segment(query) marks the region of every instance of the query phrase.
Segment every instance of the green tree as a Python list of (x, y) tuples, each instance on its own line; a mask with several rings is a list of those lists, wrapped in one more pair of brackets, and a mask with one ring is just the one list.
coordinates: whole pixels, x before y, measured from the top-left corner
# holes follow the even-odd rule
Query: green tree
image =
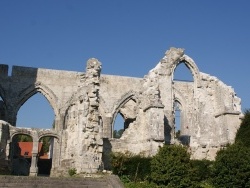
[(250, 187), (250, 149), (246, 147), (241, 143), (237, 144), (234, 144), (225, 149), (221, 150), (217, 153), (216, 159), (213, 166), (212, 173), (212, 182), (214, 186), (219, 188), (240, 187), (238, 188), (245, 187)]
[(122, 135), (124, 131), (124, 129), (119, 129), (121, 130), (114, 130), (113, 133), (113, 138), (120, 138)]
[(49, 151), (50, 141), (51, 137), (43, 137), (41, 140), (43, 144), (42, 149), (43, 152), (46, 153)]
[(211, 176), (212, 167), (213, 165), (213, 161), (209, 161), (209, 160), (204, 159), (202, 160), (190, 160), (190, 164), (189, 175), (190, 179), (197, 184), (201, 184), (203, 182), (208, 182)]
[(236, 143), (241, 143), (245, 146), (249, 148), (250, 148), (250, 110), (246, 110), (244, 114), (244, 118), (242, 120), (239, 130), (237, 132), (235, 140)]
[(164, 185), (168, 187), (173, 187), (177, 188), (182, 187), (193, 187), (191, 182), (189, 178), (189, 173), (188, 173), (190, 166), (190, 156), (188, 153), (186, 148), (181, 146), (175, 145), (164, 145), (164, 146), (160, 148), (158, 153), (154, 156), (151, 162), (151, 175), (152, 181), (159, 185)]
[(113, 173), (118, 175), (120, 178), (126, 182), (130, 182), (145, 181), (150, 175), (150, 165), (151, 157), (145, 157), (144, 155), (140, 154), (133, 154), (129, 152), (123, 153), (117, 152), (111, 154), (111, 159), (112, 169)]
[(32, 137), (31, 136), (20, 134), (22, 135), (17, 135), (17, 142), (33, 142)]

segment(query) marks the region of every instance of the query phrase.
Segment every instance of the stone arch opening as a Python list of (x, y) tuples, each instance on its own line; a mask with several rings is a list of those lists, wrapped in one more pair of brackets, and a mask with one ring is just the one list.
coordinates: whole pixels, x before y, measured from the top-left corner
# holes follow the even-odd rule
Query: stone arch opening
[(182, 63), (186, 65), (186, 66), (190, 71), (193, 77), (194, 86), (195, 88), (199, 88), (201, 86), (200, 79), (200, 73), (198, 68), (194, 61), (189, 56), (185, 55), (183, 55), (180, 60), (180, 61), (177, 62), (172, 65), (171, 69), (172, 77), (172, 81), (174, 78), (174, 73), (177, 66)]
[(39, 141), (39, 145), (41, 142), (42, 147), (41, 148), (41, 152), (40, 150), (37, 162), (38, 172), (38, 176), (50, 176), (52, 166), (54, 150), (54, 143), (55, 139), (59, 139), (58, 138), (50, 134), (46, 135), (47, 134), (40, 136)]
[[(14, 127), (16, 124), (16, 120), (17, 114), (22, 105), (34, 95), (38, 93), (42, 94), (47, 100), (53, 110), (55, 117), (60, 117), (58, 115), (57, 100), (58, 100), (56, 96), (52, 90), (50, 88), (43, 84), (39, 82), (32, 85), (31, 85), (26, 88), (20, 92), (18, 96), (19, 100), (16, 102), (14, 110), (12, 116), (12, 120)], [(57, 125), (55, 124), (55, 126), (59, 126)], [(53, 118), (55, 119), (57, 118)]]
[[(26, 127), (39, 128), (43, 128), (50, 129), (55, 128), (55, 123), (54, 125), (55, 119), (55, 113), (46, 97), (39, 92), (37, 92), (33, 94), (33, 95), (26, 99), (20, 107), (17, 114), (17, 119), (16, 126), (19, 127)], [(46, 117), (43, 116), (44, 113), (46, 113)], [(31, 117), (31, 113), (32, 111), (32, 115)]]
[(175, 98), (173, 106), (174, 120), (174, 135), (175, 139), (179, 141), (181, 144), (185, 145), (189, 145), (190, 143), (190, 136), (188, 132), (189, 128), (189, 124), (187, 120), (185, 108), (186, 108), (186, 105), (184, 101), (183, 103), (177, 98)]
[(122, 135), (124, 131), (124, 125), (125, 127), (124, 123), (125, 125), (124, 117), (121, 115), (123, 114), (117, 113), (117, 116), (116, 116), (113, 128), (113, 138), (120, 138)]
[(173, 80), (174, 81), (189, 82), (194, 82), (194, 79), (192, 74), (189, 68), (184, 62), (180, 62), (176, 67), (174, 71)]
[(21, 133), (16, 133), (12, 135), (10, 145), (10, 149), (9, 153), (11, 164), (11, 174), (21, 176), (19, 175), (25, 176), (29, 176), (31, 164), (32, 162), (33, 140), (33, 137), (29, 134)]
[(177, 139), (179, 139), (181, 135), (183, 124), (183, 112), (181, 103), (177, 100), (175, 100), (174, 103), (174, 121), (175, 137)]
[(136, 119), (137, 103), (135, 99), (131, 96), (132, 97), (128, 98), (119, 105), (114, 114), (112, 124), (112, 138), (116, 138), (114, 137), (120, 138), (125, 130), (129, 128), (130, 124), (134, 122)]

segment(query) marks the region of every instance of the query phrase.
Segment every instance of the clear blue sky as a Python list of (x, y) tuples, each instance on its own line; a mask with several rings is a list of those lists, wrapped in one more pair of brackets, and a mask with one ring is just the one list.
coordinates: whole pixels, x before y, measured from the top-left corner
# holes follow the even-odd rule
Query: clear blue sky
[[(110, 74), (143, 77), (149, 70), (153, 68), (164, 55), (165, 51), (173, 46), (185, 48), (185, 53), (193, 58), (200, 70), (217, 77), (234, 88), (238, 96), (242, 98), (242, 109), (250, 108), (250, 61), (248, 57), (250, 49), (250, 0), (224, 0), (218, 1), (178, 0), (70, 0), (0, 0), (0, 64), (14, 65), (53, 69), (79, 71), (85, 71), (86, 61), (92, 57), (99, 59), (103, 65), (102, 74)], [(19, 124), (34, 124), (39, 122), (43, 125), (51, 124), (49, 116), (45, 113), (27, 116), (39, 109), (37, 104), (34, 110), (31, 106), (24, 113), (23, 110), (30, 103), (27, 101), (20, 110), (20, 114), (22, 109), (22, 120), (18, 120)], [(40, 99), (37, 103), (40, 105)]]

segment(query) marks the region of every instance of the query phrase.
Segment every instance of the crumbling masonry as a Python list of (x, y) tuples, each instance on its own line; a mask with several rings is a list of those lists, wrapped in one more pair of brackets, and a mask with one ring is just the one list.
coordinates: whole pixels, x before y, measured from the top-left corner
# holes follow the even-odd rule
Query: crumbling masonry
[[(8, 65), (0, 65), (0, 93), (2, 100), (1, 107), (0, 137), (1, 141), (0, 150), (0, 159), (13, 161), (11, 149), (13, 137), (18, 134), (30, 135), (33, 139), (32, 163), (30, 169), (30, 175), (37, 175), (37, 151), (39, 139), (45, 136), (55, 137), (51, 175), (57, 175), (71, 168), (76, 168), (78, 172), (86, 172), (90, 173), (109, 168), (109, 152), (122, 152), (129, 151), (135, 153), (143, 153), (147, 155), (155, 155), (159, 146), (165, 144), (179, 144), (188, 145), (192, 158), (200, 159), (204, 158), (213, 159), (220, 148), (234, 141), (235, 134), (240, 124), (241, 110), (240, 101), (232, 88), (213, 76), (200, 72), (193, 60), (185, 54), (183, 49), (171, 48), (154, 68), (143, 78), (126, 77), (101, 74), (101, 63), (96, 59), (88, 59), (86, 73), (13, 66), (12, 75), (8, 77)], [(28, 129), (15, 127), (17, 114), (20, 107), (37, 92), (41, 93), (49, 102), (55, 113), (55, 128), (47, 130), (41, 129)], [(173, 81), (174, 70), (180, 63), (184, 63), (193, 74), (193, 82)], [(120, 139), (113, 138), (114, 121), (119, 112), (124, 119), (124, 126), (125, 130)], [(178, 106), (181, 111), (180, 137), (176, 138), (175, 123), (175, 110)]]

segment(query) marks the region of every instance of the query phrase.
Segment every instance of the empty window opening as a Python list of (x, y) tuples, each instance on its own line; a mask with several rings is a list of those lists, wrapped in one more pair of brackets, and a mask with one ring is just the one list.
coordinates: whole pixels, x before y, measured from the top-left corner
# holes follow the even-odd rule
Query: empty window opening
[(174, 105), (175, 121), (175, 137), (178, 138), (180, 137), (181, 133), (181, 122), (182, 124), (181, 118), (182, 120), (181, 115), (181, 104), (177, 101), (175, 101)]
[(38, 169), (38, 175), (41, 176), (49, 176), (50, 174), (51, 169), (52, 165), (53, 152), (54, 146), (54, 139), (56, 138), (49, 136), (44, 136), (46, 137), (42, 137), (39, 141), (40, 144), (41, 142), (41, 149), (40, 149), (37, 163)]
[(113, 130), (113, 138), (120, 138), (122, 135), (124, 131), (124, 127), (125, 129), (124, 125), (125, 123), (124, 119), (120, 113), (118, 113), (115, 120)]
[(185, 63), (181, 63), (175, 68), (173, 80), (176, 81), (192, 82), (194, 81), (193, 76), (190, 70)]
[(136, 107), (137, 105), (135, 100), (134, 99), (130, 99), (120, 108), (116, 116), (116, 118), (114, 122), (113, 127), (112, 134), (113, 132), (113, 138), (121, 138), (122, 135), (124, 131), (128, 128), (129, 128), (129, 125), (135, 121), (136, 117)]
[(43, 128), (50, 129), (53, 127), (55, 114), (52, 108), (47, 100), (41, 93), (37, 93), (27, 100), (21, 107), (18, 112), (17, 117), (17, 121), (16, 126), (19, 127), (39, 128)]
[(33, 140), (31, 136), (23, 134), (16, 134), (12, 139), (10, 150), (11, 159), (12, 165), (11, 174), (14, 175), (19, 175), (28, 176), (30, 171), (30, 168), (32, 160)]

